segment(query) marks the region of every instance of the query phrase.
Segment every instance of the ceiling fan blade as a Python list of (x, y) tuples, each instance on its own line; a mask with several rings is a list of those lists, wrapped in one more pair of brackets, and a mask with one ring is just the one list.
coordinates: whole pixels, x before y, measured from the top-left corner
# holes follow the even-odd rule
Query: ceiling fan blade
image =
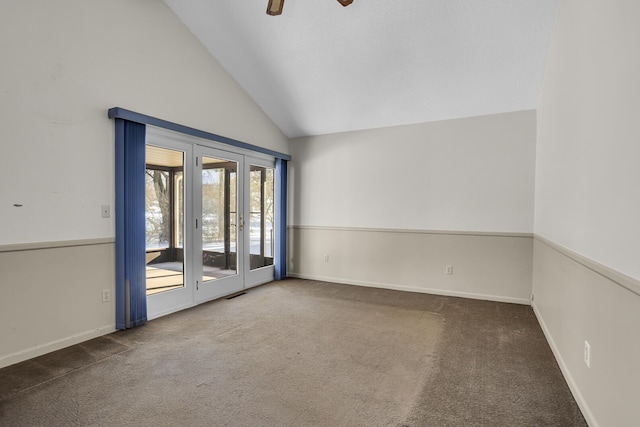
[(338, 1), (341, 5), (346, 7), (346, 6), (350, 5), (353, 1), (354, 0), (338, 0)]
[(269, 0), (266, 14), (274, 16), (282, 14), (284, 4), (284, 0)]

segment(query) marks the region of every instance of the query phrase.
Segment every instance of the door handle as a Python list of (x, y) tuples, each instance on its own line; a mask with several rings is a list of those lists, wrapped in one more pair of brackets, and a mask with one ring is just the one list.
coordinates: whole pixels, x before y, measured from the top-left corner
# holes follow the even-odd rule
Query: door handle
[(244, 221), (243, 216), (244, 215), (240, 214), (239, 219), (239, 225), (240, 231), (243, 231), (244, 227)]

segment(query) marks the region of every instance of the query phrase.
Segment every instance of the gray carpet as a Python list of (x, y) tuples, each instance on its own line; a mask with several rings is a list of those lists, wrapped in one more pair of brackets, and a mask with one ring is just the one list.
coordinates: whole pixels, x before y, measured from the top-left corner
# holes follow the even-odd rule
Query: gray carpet
[(116, 333), (0, 370), (0, 424), (9, 426), (34, 425), (118, 425), (341, 426), (586, 426), (550, 351), (530, 307), (290, 279), (256, 288), (232, 300), (222, 299), (149, 322), (145, 327)]

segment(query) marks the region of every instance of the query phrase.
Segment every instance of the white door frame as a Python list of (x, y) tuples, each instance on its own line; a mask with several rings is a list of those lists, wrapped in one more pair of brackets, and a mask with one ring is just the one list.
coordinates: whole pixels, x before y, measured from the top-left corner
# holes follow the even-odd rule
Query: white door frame
[[(250, 271), (250, 236), (248, 231), (250, 184), (250, 165), (275, 168), (275, 157), (268, 155), (237, 147), (230, 148), (228, 145), (149, 125), (146, 129), (146, 144), (183, 151), (185, 155), (184, 180), (185, 213), (184, 224), (184, 287), (147, 296), (147, 316), (149, 320), (184, 309), (249, 288), (272, 281), (275, 273), (274, 264)], [(226, 159), (238, 162), (237, 185), (237, 195), (243, 195), (237, 199), (237, 217), (241, 211), (245, 220), (245, 232), (237, 230), (238, 275), (203, 283), (196, 277), (202, 269), (202, 229), (196, 229), (196, 218), (201, 225), (202, 199), (201, 201), (202, 187), (201, 177), (202, 165), (200, 160), (196, 167), (196, 157), (203, 156)], [(240, 223), (236, 217), (236, 224)]]

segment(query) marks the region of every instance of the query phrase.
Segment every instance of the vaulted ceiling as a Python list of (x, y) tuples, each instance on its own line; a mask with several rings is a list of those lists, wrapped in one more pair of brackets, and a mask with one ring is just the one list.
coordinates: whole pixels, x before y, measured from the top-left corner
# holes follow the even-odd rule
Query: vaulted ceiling
[(337, 0), (286, 0), (282, 16), (266, 15), (267, 0), (164, 0), (211, 53), (253, 98), (287, 137), (305, 136), (535, 109), (558, 0), (357, 0), (345, 8)]

